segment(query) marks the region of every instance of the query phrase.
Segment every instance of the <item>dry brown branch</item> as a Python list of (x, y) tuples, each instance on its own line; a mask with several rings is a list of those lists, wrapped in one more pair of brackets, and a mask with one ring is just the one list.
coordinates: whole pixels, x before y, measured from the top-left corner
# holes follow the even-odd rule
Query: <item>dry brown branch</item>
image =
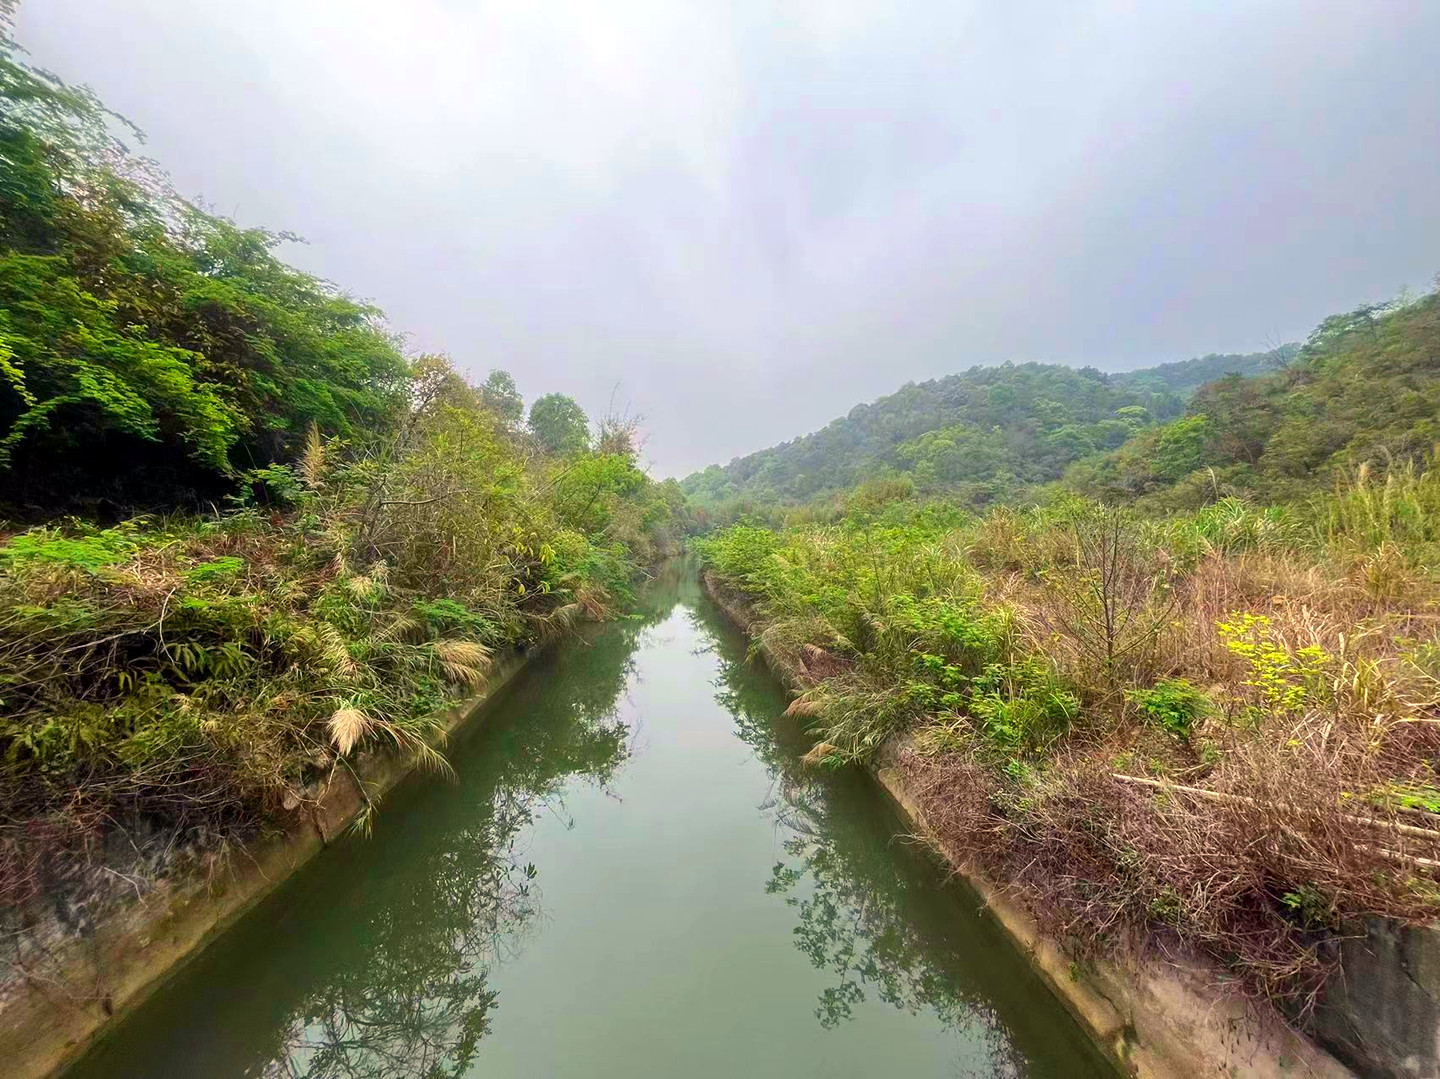
[[(1166, 781), (1112, 773), (1113, 779), (1167, 792), (1180, 792), (1219, 802), (1229, 802), (1288, 813), (1305, 812), (1298, 807), (1274, 802), (1259, 802), (1251, 798), (1171, 783)], [(1341, 814), (1341, 820), (1361, 826), (1391, 830), (1401, 833), (1440, 841), (1440, 831), (1421, 828), (1404, 824), (1348, 814)]]

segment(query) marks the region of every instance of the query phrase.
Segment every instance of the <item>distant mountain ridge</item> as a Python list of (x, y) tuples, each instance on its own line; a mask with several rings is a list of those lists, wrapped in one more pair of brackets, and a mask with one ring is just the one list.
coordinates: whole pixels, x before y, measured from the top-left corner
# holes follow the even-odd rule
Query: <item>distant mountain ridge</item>
[(983, 367), (920, 383), (911, 383), (869, 404), (860, 404), (818, 431), (692, 474), (681, 485), (697, 503), (714, 505), (737, 500), (800, 502), (890, 471), (910, 473), (921, 483), (963, 488), (962, 494), (981, 503), (1009, 488), (1057, 479), (1074, 460), (1118, 447), (1151, 421), (1174, 419), (1183, 413), (1188, 396), (1197, 388), (1229, 372), (1249, 378), (1289, 362), (1300, 346), (1286, 345), (1272, 352), (1210, 355), (1114, 375), (1056, 364), (1028, 363)]
[(1112, 384), (1133, 388), (1144, 388), (1159, 392), (1171, 392), (1189, 395), (1202, 386), (1229, 374), (1239, 374), (1248, 378), (1265, 374), (1285, 366), (1297, 357), (1301, 349), (1299, 343), (1287, 343), (1271, 351), (1242, 354), (1215, 354), (1109, 375)]

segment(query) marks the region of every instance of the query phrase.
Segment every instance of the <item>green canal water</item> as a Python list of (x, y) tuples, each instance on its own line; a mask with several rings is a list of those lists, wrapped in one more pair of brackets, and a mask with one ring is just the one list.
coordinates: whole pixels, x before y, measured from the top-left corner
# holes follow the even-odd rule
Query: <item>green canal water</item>
[(347, 839), (326, 850), (173, 979), (72, 1069), (66, 1079), (136, 1077), (578, 1077), (1111, 1076), (1115, 1074), (963, 886), (953, 881), (911, 841), (879, 788), (861, 772), (818, 773), (799, 764), (808, 743), (800, 726), (782, 718), (785, 695), (700, 591), (692, 571), (676, 564), (643, 597), (642, 614), (565, 642), (529, 667), (448, 750), (459, 779), (415, 778), (388, 799), (369, 839)]

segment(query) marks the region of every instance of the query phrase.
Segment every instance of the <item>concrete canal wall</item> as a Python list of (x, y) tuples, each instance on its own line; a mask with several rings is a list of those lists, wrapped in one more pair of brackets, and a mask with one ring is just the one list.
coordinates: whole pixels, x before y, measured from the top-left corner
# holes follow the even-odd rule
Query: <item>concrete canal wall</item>
[[(355, 772), (336, 767), (323, 787), (292, 811), (280, 834), (265, 838), (202, 877), (190, 872), (150, 879), (126, 877), (132, 893), (90, 910), (84, 898), (53, 895), (44, 906), (19, 912), (8, 968), (0, 982), (0, 1059), (6, 1079), (42, 1079), (64, 1069), (113, 1023), (135, 1008), (180, 967), (343, 832), (370, 800), (380, 799), (416, 767), (413, 759), (374, 752), (359, 759)], [(445, 731), (452, 733), (484, 716), (486, 705), (537, 653), (533, 650), (496, 664), (482, 692), (447, 712)], [(115, 872), (102, 864), (96, 872)]]

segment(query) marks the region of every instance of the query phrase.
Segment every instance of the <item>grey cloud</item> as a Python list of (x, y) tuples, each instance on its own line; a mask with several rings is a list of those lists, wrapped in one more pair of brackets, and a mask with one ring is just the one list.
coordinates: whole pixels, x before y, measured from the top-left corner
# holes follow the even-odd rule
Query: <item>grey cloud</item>
[(1299, 336), (1327, 313), (1427, 282), (1440, 265), (1440, 66), (1440, 6), (1420, 0), (1369, 5), (1046, 3), (545, 4), (291, 0), (27, 0), (17, 30), (37, 61), (93, 87), (150, 134), (149, 149), (189, 192), (242, 221), (304, 233), (293, 260), (382, 305), (417, 348), (443, 349), (476, 373), (507, 366), (528, 396), (565, 388), (600, 412), (614, 393), (645, 415), (656, 469), (677, 474), (802, 433), (903, 382), (1006, 359), (1044, 359), (1116, 369)]

